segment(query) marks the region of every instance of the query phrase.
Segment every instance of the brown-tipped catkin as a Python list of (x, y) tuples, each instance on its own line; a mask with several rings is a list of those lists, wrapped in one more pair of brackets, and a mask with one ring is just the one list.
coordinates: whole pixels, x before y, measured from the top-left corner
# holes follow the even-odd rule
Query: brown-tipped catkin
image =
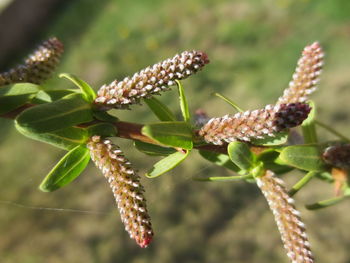
[(165, 60), (154, 65), (146, 68), (135, 74), (131, 77), (127, 77), (120, 81), (115, 80), (108, 85), (103, 85), (97, 93), (96, 104), (104, 105), (107, 108), (128, 108), (129, 105), (139, 103), (140, 99), (149, 97), (155, 94), (159, 94), (160, 91), (168, 90), (170, 86), (174, 85), (176, 80), (180, 80), (188, 77), (203, 68), (205, 64), (209, 63), (208, 57), (204, 52), (198, 51), (186, 51), (176, 55), (170, 59)]
[(49, 78), (55, 69), (64, 50), (63, 45), (57, 38), (53, 37), (43, 42), (25, 61), (24, 65), (19, 65), (12, 69), (7, 72), (0, 73), (0, 86), (5, 85), (17, 83), (27, 82), (36, 84), (40, 84)]
[(277, 104), (295, 103), (300, 102), (304, 102), (308, 99), (308, 95), (315, 91), (317, 85), (319, 81), (319, 77), (321, 73), (323, 62), (324, 54), (320, 45), (317, 41), (314, 43), (305, 47), (302, 53), (301, 57), (298, 61), (296, 70), (290, 83), (288, 88), (284, 90), (283, 94), (278, 100)]
[(143, 193), (144, 189), (140, 182), (140, 178), (135, 172), (131, 166), (130, 162), (125, 158), (120, 148), (107, 139), (103, 139), (99, 136), (92, 136), (87, 145), (90, 150), (92, 160), (94, 161), (96, 165), (102, 172), (108, 181), (115, 197), (120, 213), (122, 222), (124, 223), (126, 231), (127, 231), (132, 239), (135, 239), (139, 246), (146, 248), (151, 241), (153, 236), (153, 231), (149, 215), (147, 211), (145, 198)]
[(311, 251), (304, 224), (301, 220), (299, 211), (296, 210), (294, 204), (294, 200), (289, 196), (282, 180), (274, 175), (272, 171), (267, 170), (265, 175), (257, 178), (257, 184), (265, 197), (273, 214), (279, 230), (283, 244), (292, 263), (313, 263), (314, 259)]
[(234, 115), (229, 115), (219, 118), (213, 118), (206, 123), (199, 131), (199, 135), (203, 137), (206, 142), (221, 145), (225, 142), (229, 143), (236, 140), (247, 141), (251, 141), (251, 139), (260, 139), (269, 136), (273, 137), (277, 133), (299, 125), (306, 119), (310, 111), (310, 107), (306, 104), (302, 103), (292, 103), (290, 104), (268, 105), (263, 109), (237, 113)]

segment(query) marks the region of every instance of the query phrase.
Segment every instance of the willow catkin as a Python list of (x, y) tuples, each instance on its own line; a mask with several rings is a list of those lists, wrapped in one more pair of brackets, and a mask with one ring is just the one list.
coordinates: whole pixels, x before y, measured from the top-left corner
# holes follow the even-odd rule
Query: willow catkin
[(147, 211), (145, 198), (143, 193), (144, 189), (140, 182), (140, 178), (135, 172), (131, 166), (130, 162), (125, 158), (121, 150), (108, 139), (103, 139), (99, 136), (93, 136), (88, 143), (87, 146), (90, 150), (91, 158), (102, 172), (108, 181), (112, 190), (120, 212), (121, 219), (125, 226), (126, 231), (127, 231), (132, 239), (135, 239), (139, 246), (146, 248), (151, 241), (153, 236), (153, 232), (150, 218)]
[(135, 74), (131, 77), (127, 77), (120, 81), (115, 80), (108, 85), (103, 85), (98, 91), (95, 103), (99, 105), (103, 105), (107, 108), (128, 108), (129, 105), (139, 103), (140, 99), (149, 97), (153, 94), (157, 94), (161, 91), (167, 90), (171, 86), (175, 84), (175, 80), (180, 80), (189, 77), (205, 66), (209, 61), (207, 56), (204, 52), (198, 51), (186, 51), (176, 55), (172, 58), (168, 59), (146, 68)]
[(227, 115), (220, 118), (212, 118), (200, 129), (199, 134), (207, 142), (219, 145), (223, 144), (225, 141), (229, 143), (236, 140), (247, 141), (251, 141), (251, 139), (260, 139), (269, 136), (273, 137), (277, 133), (299, 125), (306, 119), (310, 111), (310, 107), (306, 104), (302, 103), (292, 103), (290, 104), (268, 105), (263, 109), (237, 113), (234, 115)]
[(64, 50), (63, 45), (57, 38), (53, 37), (43, 42), (25, 61), (24, 65), (19, 65), (8, 71), (0, 74), (0, 86), (5, 85), (17, 83), (26, 82), (37, 84), (40, 84), (49, 78), (54, 71)]
[(292, 263), (313, 263), (314, 259), (310, 247), (304, 224), (301, 220), (299, 211), (295, 210), (294, 201), (288, 194), (283, 181), (279, 178), (271, 171), (268, 169), (264, 175), (256, 179), (258, 185), (266, 199), (271, 210), (272, 211), (279, 230), (284, 247), (287, 252), (287, 255), (290, 259)]
[(284, 90), (283, 94), (278, 100), (277, 104), (295, 103), (300, 102), (304, 102), (308, 99), (308, 95), (316, 90), (316, 85), (318, 84), (323, 64), (324, 53), (319, 43), (315, 41), (315, 43), (305, 47), (302, 53), (301, 57), (298, 61), (296, 70), (293, 76), (288, 88)]

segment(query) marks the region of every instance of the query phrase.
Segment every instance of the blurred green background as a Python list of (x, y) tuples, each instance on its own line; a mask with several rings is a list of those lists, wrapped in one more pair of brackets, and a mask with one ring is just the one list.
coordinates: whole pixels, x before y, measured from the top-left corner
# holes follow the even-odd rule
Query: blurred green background
[[(231, 98), (245, 109), (254, 109), (275, 101), (287, 86), (303, 46), (319, 40), (326, 52), (326, 62), (319, 90), (313, 96), (319, 107), (318, 118), (349, 135), (350, 85), (350, 0), (215, 0), (170, 1), (152, 0), (70, 0), (56, 10), (53, 18), (43, 25), (44, 30), (35, 38), (37, 44), (49, 36), (57, 36), (65, 45), (65, 53), (57, 72), (75, 73), (98, 89), (101, 85), (134, 73), (142, 68), (185, 50), (204, 50), (212, 61), (203, 71), (183, 82), (192, 111), (202, 107), (212, 116), (220, 116), (233, 111), (225, 103), (212, 96), (212, 92), (220, 92)], [(42, 179), (64, 152), (42, 143), (32, 141), (16, 133), (11, 121), (0, 119), (0, 168), (0, 262), (42, 263), (69, 262), (198, 263), (236, 262), (263, 263), (288, 262), (274, 221), (265, 201), (255, 185), (242, 182), (210, 183), (192, 182), (191, 176), (230, 175), (227, 171), (209, 164), (195, 153), (178, 168), (157, 179), (142, 178), (155, 232), (154, 240), (147, 249), (140, 249), (124, 230), (110, 189), (100, 172), (92, 165), (71, 185), (52, 193), (43, 193), (36, 189)], [(333, 193), (329, 186), (315, 180), (296, 196), (297, 206), (302, 212), (317, 263), (350, 263), (349, 201), (330, 208), (314, 212), (305, 210), (302, 205), (329, 197)], [(131, 141), (116, 140), (142, 176), (156, 160), (133, 150)], [(124, 120), (143, 123), (156, 120), (145, 107), (133, 106), (131, 111), (117, 111), (118, 116)], [(159, 98), (179, 114), (177, 92), (171, 91)], [(46, 84), (56, 88), (71, 87), (68, 81), (56, 77)], [(294, 172), (285, 176), (288, 186), (300, 178), (301, 174)], [(29, 42), (18, 54), (26, 54), (36, 46)], [(324, 139), (333, 138), (325, 133), (320, 133)]]

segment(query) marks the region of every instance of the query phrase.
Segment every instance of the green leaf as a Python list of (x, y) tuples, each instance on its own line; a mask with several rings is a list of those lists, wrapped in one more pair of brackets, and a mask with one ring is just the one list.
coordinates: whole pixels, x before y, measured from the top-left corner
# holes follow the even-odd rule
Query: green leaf
[(240, 170), (240, 168), (239, 168), (231, 161), (229, 156), (225, 154), (214, 152), (202, 150), (200, 150), (199, 153), (203, 158), (219, 166), (225, 167), (226, 168), (235, 172), (239, 172)]
[(80, 94), (71, 94), (55, 102), (43, 104), (30, 108), (22, 112), (16, 119), (16, 125), (21, 127), (21, 128), (33, 133), (41, 133), (50, 132), (93, 120), (92, 110), (90, 104), (85, 101)]
[(236, 165), (241, 169), (247, 171), (253, 169), (255, 165), (255, 159), (254, 155), (250, 150), (247, 144), (242, 142), (236, 141), (229, 143), (227, 150), (228, 150), (228, 152), (229, 156), (232, 162)]
[(325, 169), (325, 165), (321, 158), (320, 153), (319, 147), (315, 145), (296, 145), (290, 146), (284, 148), (281, 152), (279, 158), (282, 162), (286, 164), (303, 170), (310, 171), (321, 171)]
[(179, 94), (180, 106), (184, 121), (189, 123), (190, 121), (190, 116), (188, 103), (185, 94), (184, 89), (180, 81), (176, 80), (175, 81), (177, 84)]
[(95, 92), (90, 85), (76, 76), (72, 74), (67, 73), (63, 73), (59, 75), (59, 77), (68, 79), (69, 80), (73, 83), (79, 88), (81, 89), (83, 96), (86, 101), (91, 103), (95, 100), (96, 96), (96, 94)]
[(21, 106), (22, 106), (31, 100), (32, 94), (23, 94), (25, 95), (8, 96), (4, 97), (0, 97), (0, 114), (3, 114), (9, 112), (18, 108)]
[(165, 145), (182, 148), (188, 150), (192, 149), (193, 147), (192, 137), (192, 133), (191, 129), (187, 123), (183, 122), (160, 122), (162, 123), (157, 123), (145, 125), (142, 129), (142, 134), (149, 137), (158, 142)]
[(317, 140), (317, 135), (315, 125), (316, 110), (316, 106), (314, 102), (313, 101), (309, 101), (308, 103), (312, 109), (307, 118), (303, 121), (302, 126), (301, 124), (304, 139), (307, 144), (317, 143), (318, 139)]
[(77, 146), (86, 142), (88, 138), (87, 132), (85, 129), (81, 128), (70, 127), (48, 133), (33, 133), (21, 128), (20, 126), (16, 125), (17, 130), (22, 134), (29, 138), (50, 144), (54, 146), (62, 149), (69, 150)]
[(276, 158), (277, 160), (279, 156), (279, 152), (274, 149), (271, 149), (271, 148), (267, 150), (258, 155), (257, 160), (263, 162), (265, 168), (269, 170), (271, 170), (277, 174), (282, 174), (290, 171), (294, 169), (293, 168), (289, 166), (276, 163)]
[(134, 145), (139, 151), (148, 155), (155, 156), (166, 156), (175, 152), (176, 152), (176, 150), (172, 148), (164, 147), (139, 141), (134, 141)]
[(90, 126), (86, 129), (88, 133), (89, 137), (96, 135), (99, 135), (103, 137), (111, 137), (116, 135), (117, 133), (117, 131), (114, 125), (107, 123), (101, 123), (99, 124), (98, 124)]
[(229, 104), (236, 110), (239, 112), (243, 112), (244, 110), (240, 108), (237, 104), (227, 97), (219, 93), (214, 93), (214, 95), (222, 99)]
[(0, 114), (3, 114), (11, 111), (29, 102), (34, 97), (37, 92), (39, 92), (40, 88), (38, 85), (36, 85), (29, 83), (21, 83), (10, 86), (2, 87), (0, 89)]
[(255, 145), (268, 146), (274, 146), (281, 145), (286, 143), (288, 139), (288, 133), (286, 132), (281, 132), (276, 134), (273, 137), (269, 136), (264, 137), (266, 138), (260, 139), (253, 139), (251, 140), (251, 144)]
[(145, 176), (149, 178), (154, 178), (159, 176), (169, 171), (177, 166), (189, 156), (190, 150), (185, 153), (177, 152), (173, 153), (162, 159), (153, 166), (153, 167)]
[(174, 115), (169, 108), (160, 101), (154, 97), (150, 97), (152, 98), (144, 99), (145, 102), (151, 110), (158, 118), (161, 121), (176, 121), (176, 119)]
[(36, 95), (31, 101), (34, 104), (39, 104), (52, 102), (60, 99), (70, 94), (75, 93), (78, 91), (79, 91), (80, 94), (80, 90), (45, 90), (40, 90)]
[(50, 192), (55, 190), (66, 185), (71, 182), (80, 175), (87, 165), (90, 159), (90, 154), (88, 150), (85, 145), (81, 145), (76, 147), (67, 153), (56, 165), (49, 173), (42, 182), (39, 187), (42, 191), (46, 192)]

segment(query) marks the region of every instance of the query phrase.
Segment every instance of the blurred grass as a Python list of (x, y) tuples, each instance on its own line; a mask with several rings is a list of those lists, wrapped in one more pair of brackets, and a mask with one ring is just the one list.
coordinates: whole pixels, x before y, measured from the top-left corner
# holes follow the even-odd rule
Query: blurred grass
[[(78, 0), (70, 2), (42, 37), (55, 35), (65, 43), (66, 49), (59, 71), (77, 74), (98, 89), (103, 84), (130, 75), (144, 67), (188, 49), (199, 49), (207, 52), (211, 62), (202, 72), (183, 82), (191, 109), (204, 108), (211, 116), (221, 116), (232, 109), (210, 94), (220, 92), (236, 101), (244, 109), (258, 108), (267, 103), (273, 103), (289, 82), (302, 48), (315, 40), (319, 40), (327, 53), (326, 64), (320, 87), (313, 97), (319, 107), (319, 118), (346, 134), (350, 131), (349, 122), (350, 76), (348, 72), (350, 56), (349, 48), (350, 38), (350, 2), (346, 0), (271, 0), (257, 1), (195, 0), (191, 1), (127, 0)], [(131, 262), (135, 263), (148, 262), (164, 263), (179, 262), (193, 263), (198, 262), (288, 262), (271, 214), (255, 186), (245, 183), (207, 183), (190, 182), (193, 175), (228, 175), (227, 171), (211, 166), (196, 155), (174, 171), (155, 180), (143, 178), (156, 236), (148, 249), (139, 249), (124, 231), (109, 188), (104, 179), (93, 166), (69, 186), (50, 194), (38, 192), (37, 186), (63, 152), (25, 138), (15, 132), (9, 121), (1, 120), (0, 163), (2, 170), (0, 180), (0, 254), (1, 262)], [(302, 211), (316, 258), (319, 263), (350, 263), (348, 250), (350, 239), (347, 233), (349, 223), (348, 202), (319, 212)], [(313, 182), (297, 196), (297, 206), (330, 196), (331, 192), (323, 183)], [(128, 141), (118, 141), (142, 175), (146, 172), (151, 163), (157, 161), (132, 150)], [(144, 122), (155, 120), (144, 107), (134, 106), (132, 111), (115, 111), (121, 118), (129, 121)], [(160, 98), (179, 113), (176, 91), (163, 94)], [(46, 84), (54, 88), (64, 88), (71, 84), (64, 80), (56, 78)], [(45, 210), (44, 207), (85, 210), (89, 212), (60, 211)], [(301, 176), (296, 173), (286, 177), (290, 184)], [(326, 138), (331, 138), (327, 133), (321, 133)]]

